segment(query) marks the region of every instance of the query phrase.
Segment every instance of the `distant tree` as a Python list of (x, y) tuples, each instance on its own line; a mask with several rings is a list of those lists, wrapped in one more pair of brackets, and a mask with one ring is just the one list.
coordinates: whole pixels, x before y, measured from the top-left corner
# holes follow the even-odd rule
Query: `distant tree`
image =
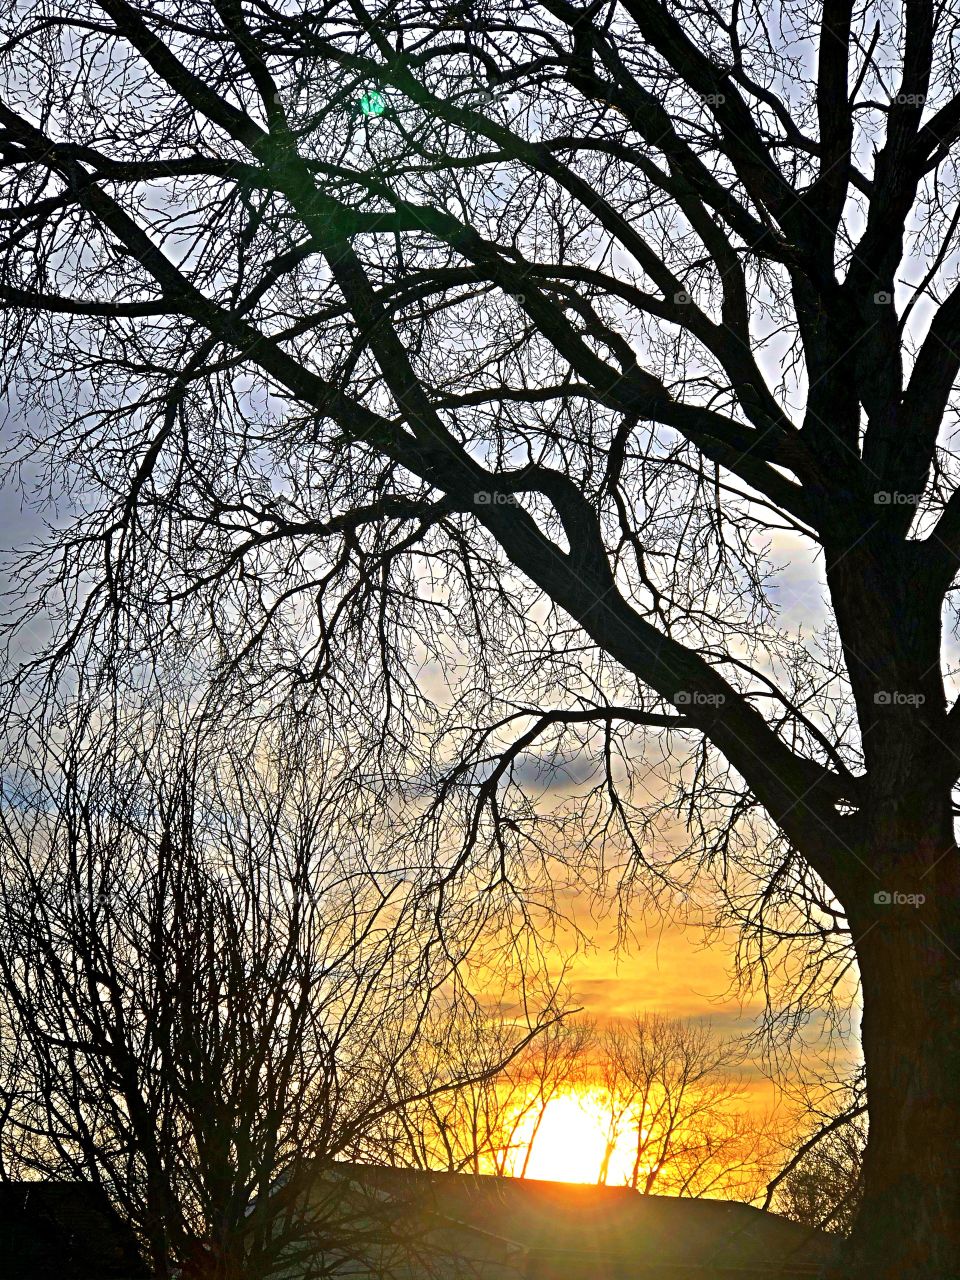
[(815, 1228), (831, 1230), (848, 1237), (854, 1226), (862, 1192), (863, 1158), (867, 1142), (866, 1126), (861, 1120), (825, 1135), (790, 1170), (780, 1187), (776, 1202), (777, 1211), (785, 1216)]
[(743, 1094), (743, 1083), (734, 1070), (738, 1058), (730, 1046), (718, 1039), (709, 1024), (649, 1013), (611, 1025), (599, 1036), (597, 1078), (604, 1092), (608, 1121), (606, 1149), (599, 1180), (606, 1183), (610, 1175), (610, 1160), (615, 1150), (630, 1143), (633, 1160), (626, 1184), (641, 1192), (694, 1196), (727, 1194), (752, 1199), (760, 1182), (766, 1155), (760, 1123), (735, 1105)]
[(504, 1063), (521, 1053), (525, 1037), (521, 1027), (494, 1009), (480, 1005), (470, 1008), (462, 1007), (451, 1017), (444, 1011), (426, 1019), (416, 1051), (398, 1068), (405, 1073), (403, 1089), (412, 1101), (387, 1115), (370, 1136), (370, 1149), (375, 1159), (402, 1166), (451, 1172), (490, 1173), (503, 1171), (498, 1160), (507, 1116), (516, 1099)]
[[(957, 0), (710, 2), (703, 0), (289, 0), (4, 0), (0, 23), (3, 354), (22, 438), (14, 453), (49, 495), (71, 494), (38, 554), (22, 563), (7, 709), (22, 749), (51, 733), (50, 689), (165, 676), (204, 659), (242, 670), (252, 695), (329, 725), (354, 789), (381, 782), (370, 825), (414, 853), (436, 883), (486, 881), (494, 904), (608, 851), (665, 904), (697, 872), (711, 872), (748, 934), (751, 971), (762, 980), (800, 968), (805, 980), (770, 993), (788, 1028), (861, 980), (870, 1123), (862, 1203), (848, 1261), (863, 1280), (917, 1280), (958, 1274), (960, 1198), (954, 1134), (960, 1129), (960, 870), (953, 791), (960, 775), (960, 704), (944, 633), (955, 625), (960, 547), (960, 475), (955, 440), (960, 344), (957, 274), (960, 102)], [(823, 626), (801, 625), (776, 574), (786, 559), (807, 567), (823, 598)], [(580, 805), (548, 808), (558, 780), (581, 784)]]
[[(425, 1027), (464, 1022), (450, 934), (429, 954), (429, 933), (404, 881), (375, 871), (362, 849), (330, 845), (321, 762), (262, 739), (251, 760), (249, 737), (237, 744), (232, 726), (180, 732), (170, 709), (131, 737), (95, 733), (83, 752), (52, 749), (45, 775), (5, 796), (0, 829), (0, 1007), (10, 1035), (0, 1050), (0, 1138), (9, 1175), (89, 1179), (102, 1185), (136, 1229), (157, 1277), (191, 1280), (264, 1280), (297, 1259), (303, 1279), (337, 1274), (393, 1237), (380, 1218), (386, 1210), (329, 1176), (337, 1161), (364, 1153), (367, 1135), (388, 1117), (455, 1085), (479, 1088), (505, 1059), (470, 1057), (441, 1081), (409, 1076), (404, 1065), (419, 1052)], [(521, 1050), (532, 1029), (514, 1026), (511, 1047)]]
[(610, 1177), (611, 1162), (626, 1130), (631, 1123), (631, 1116), (635, 1093), (635, 1086), (625, 1070), (624, 1033), (620, 1027), (607, 1028), (600, 1038), (601, 1050), (597, 1057), (596, 1080), (603, 1098), (605, 1140), (603, 1153), (598, 1172), (598, 1183), (602, 1185), (607, 1183)]
[(525, 1177), (536, 1135), (551, 1100), (575, 1088), (585, 1078), (584, 1054), (592, 1034), (590, 1025), (571, 1016), (559, 1001), (558, 992), (542, 993), (541, 1021), (534, 1036), (514, 997), (512, 1003), (462, 1005), (452, 1017), (447, 1010), (426, 1018), (415, 1050), (396, 1068), (407, 1073), (402, 1090), (414, 1100), (386, 1115), (380, 1130), (374, 1130), (370, 1150), (376, 1159), (425, 1169)]
[(576, 1091), (587, 1083), (588, 1077), (588, 1053), (595, 1041), (595, 1028), (589, 1020), (567, 1019), (554, 1025), (529, 1043), (526, 1049), (505, 1072), (519, 1096), (519, 1103), (515, 1106), (508, 1128), (502, 1136), (501, 1145), (506, 1170), (520, 1177), (526, 1177), (539, 1133), (550, 1104), (558, 1098)]
[(794, 1143), (790, 1158), (768, 1185), (764, 1207), (772, 1207), (786, 1216), (812, 1227), (830, 1230), (846, 1236), (853, 1230), (863, 1191), (863, 1167), (867, 1141), (866, 1101), (861, 1076), (850, 1089), (842, 1091), (839, 1109), (835, 1094), (828, 1094), (828, 1104), (807, 1105), (804, 1122)]

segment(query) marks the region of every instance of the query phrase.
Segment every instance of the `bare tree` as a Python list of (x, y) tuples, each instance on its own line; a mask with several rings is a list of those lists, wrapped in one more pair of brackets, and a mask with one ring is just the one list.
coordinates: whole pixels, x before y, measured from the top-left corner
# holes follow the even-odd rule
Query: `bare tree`
[[(595, 1026), (585, 1018), (559, 1022), (530, 1042), (525, 1052), (506, 1071), (521, 1101), (514, 1108), (509, 1127), (500, 1141), (505, 1164), (516, 1176), (526, 1177), (538, 1135), (550, 1104), (558, 1098), (577, 1090), (586, 1083), (588, 1067), (587, 1055), (594, 1042)], [(505, 1160), (519, 1148), (523, 1154), (519, 1166), (514, 1159), (508, 1166)]]
[(415, 1053), (402, 1066), (408, 1077), (403, 1090), (412, 1100), (388, 1115), (374, 1136), (373, 1154), (379, 1160), (403, 1166), (478, 1174), (503, 1172), (500, 1156), (507, 1117), (517, 1102), (508, 1064), (521, 1056), (526, 1037), (522, 1026), (485, 1005), (459, 1008), (452, 1017), (444, 1010), (427, 1019)]
[(820, 1230), (831, 1230), (847, 1236), (853, 1228), (862, 1192), (862, 1166), (866, 1140), (866, 1130), (862, 1118), (826, 1134), (812, 1147), (804, 1151), (802, 1159), (793, 1164), (780, 1186), (776, 1202), (777, 1211), (785, 1216)]
[[(425, 1169), (525, 1177), (535, 1140), (549, 1102), (585, 1082), (585, 1052), (592, 1038), (592, 1027), (564, 1006), (557, 989), (541, 992), (536, 1034), (531, 1036), (529, 1017), (514, 998), (491, 1002), (489, 992), (483, 1004), (460, 1006), (452, 1017), (445, 1009), (425, 1020), (416, 1049), (402, 1064), (408, 1075), (403, 1091), (414, 1100), (385, 1117), (382, 1141), (376, 1133), (370, 1150), (377, 1160)], [(527, 1002), (536, 994), (531, 982), (523, 990)]]
[[(440, 1082), (413, 1078), (407, 1070), (428, 1025), (463, 1022), (452, 938), (428, 955), (429, 936), (404, 884), (346, 845), (331, 848), (319, 762), (261, 742), (251, 763), (249, 737), (238, 747), (222, 729), (180, 733), (169, 710), (140, 751), (116, 734), (60, 758), (60, 770), (8, 799), (3, 814), (0, 966), (5, 1020), (14, 1031), (3, 1052), (3, 1146), (20, 1173), (96, 1180), (136, 1228), (157, 1276), (200, 1280), (254, 1280), (280, 1273), (295, 1262), (304, 1279), (340, 1273), (345, 1263), (378, 1256), (385, 1276), (404, 1253), (387, 1205), (337, 1174), (337, 1162), (365, 1153), (368, 1135), (389, 1117), (452, 1086), (478, 1088), (510, 1058), (470, 1060)], [(512, 1050), (522, 1050), (532, 1030), (514, 1025)], [(415, 1240), (422, 1265), (429, 1246)]]
[(722, 1194), (752, 1199), (763, 1169), (763, 1139), (757, 1122), (745, 1116), (741, 1105), (744, 1084), (735, 1071), (737, 1053), (717, 1038), (710, 1025), (650, 1013), (608, 1027), (600, 1039), (598, 1076), (605, 1093), (609, 1124), (606, 1156), (599, 1181), (608, 1181), (611, 1154), (626, 1138), (631, 1142), (633, 1158), (626, 1184), (641, 1192), (697, 1196)]
[(635, 1088), (627, 1076), (625, 1068), (626, 1050), (624, 1031), (620, 1027), (614, 1026), (606, 1029), (600, 1040), (602, 1047), (596, 1067), (596, 1080), (603, 1099), (605, 1135), (604, 1149), (598, 1173), (598, 1183), (603, 1185), (609, 1182), (611, 1163), (626, 1128), (630, 1122)]
[(867, 1142), (866, 1103), (862, 1071), (853, 1082), (838, 1089), (824, 1089), (818, 1098), (806, 1097), (800, 1118), (799, 1139), (793, 1137), (789, 1158), (767, 1186), (764, 1207), (775, 1206), (778, 1212), (810, 1226), (849, 1235), (853, 1228), (863, 1190), (863, 1160)]
[[(835, 993), (858, 963), (871, 1131), (850, 1266), (869, 1280), (955, 1275), (960, 1248), (960, 1195), (952, 1136), (960, 1125), (960, 866), (953, 828), (960, 722), (944, 637), (960, 553), (960, 501), (952, 439), (960, 348), (956, 201), (960, 103), (952, 3), (709, 5), (690, 0), (325, 1), (319, 8), (254, 0), (10, 0), (2, 23), (5, 349), (29, 458), (48, 488), (73, 492), (78, 512), (22, 570), (26, 623), (43, 618), (50, 640), (13, 673), (10, 728), (26, 746), (56, 683), (97, 680), (206, 658), (242, 672), (256, 695), (339, 727), (344, 780), (380, 776), (394, 835), (431, 858), (437, 884), (491, 870), (491, 893), (529, 894), (579, 849), (627, 848), (639, 883), (668, 897), (697, 868), (715, 869), (751, 939), (748, 969), (776, 976), (770, 949), (794, 958), (806, 1007)], [(817, 563), (829, 609), (823, 631), (811, 637), (780, 612), (774, 566), (786, 546)], [(551, 832), (536, 779), (589, 778), (597, 776)], [(679, 850), (657, 832), (667, 813), (683, 816), (690, 838)]]

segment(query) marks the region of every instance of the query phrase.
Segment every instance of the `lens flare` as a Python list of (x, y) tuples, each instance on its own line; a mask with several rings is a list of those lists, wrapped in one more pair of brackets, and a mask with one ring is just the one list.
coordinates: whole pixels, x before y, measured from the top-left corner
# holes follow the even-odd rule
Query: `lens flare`
[(386, 102), (382, 94), (374, 89), (366, 92), (361, 96), (359, 105), (362, 113), (366, 116), (382, 116), (386, 110)]

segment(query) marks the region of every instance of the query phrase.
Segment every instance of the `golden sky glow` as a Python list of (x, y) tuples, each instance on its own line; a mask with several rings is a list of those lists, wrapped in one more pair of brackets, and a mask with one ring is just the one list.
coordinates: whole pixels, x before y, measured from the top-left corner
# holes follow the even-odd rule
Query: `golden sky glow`
[[(575, 1003), (588, 1016), (600, 1022), (647, 1013), (660, 1013), (670, 1017), (711, 1020), (720, 1037), (736, 1037), (750, 1030), (764, 1007), (760, 995), (744, 1002), (731, 990), (731, 963), (735, 948), (734, 932), (705, 946), (700, 929), (662, 922), (653, 912), (646, 917), (638, 903), (631, 921), (635, 936), (628, 946), (618, 945), (615, 912), (586, 919), (573, 902), (563, 904), (591, 944), (566, 950), (562, 936), (557, 939), (557, 948), (567, 966), (567, 981)], [(775, 1087), (761, 1072), (744, 1064), (745, 1106), (766, 1110), (775, 1105)]]

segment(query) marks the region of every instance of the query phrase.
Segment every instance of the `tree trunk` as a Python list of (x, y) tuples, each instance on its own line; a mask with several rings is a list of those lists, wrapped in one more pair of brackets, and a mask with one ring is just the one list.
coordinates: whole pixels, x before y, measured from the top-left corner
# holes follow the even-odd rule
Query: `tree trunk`
[[(847, 1269), (840, 1273), (855, 1280), (958, 1280), (960, 1276), (960, 1034), (960, 904), (957, 893), (957, 854), (952, 850), (936, 868), (906, 884), (878, 884), (874, 894), (890, 894), (893, 901), (872, 901), (866, 914), (857, 911), (855, 925), (864, 1004), (862, 1036), (867, 1072), (870, 1129), (865, 1165), (865, 1195), (851, 1242)], [(896, 894), (925, 897), (923, 902), (897, 901)]]
[(866, 1068), (869, 1133), (864, 1166), (865, 1195), (852, 1237), (846, 1273), (854, 1280), (960, 1280), (960, 1179), (957, 1166), (960, 1137), (960, 856), (955, 841), (951, 794), (958, 763), (948, 744), (951, 735), (941, 665), (942, 631), (939, 598), (917, 578), (914, 546), (899, 549), (882, 529), (834, 559), (827, 574), (858, 707), (865, 761), (863, 804), (854, 844), (837, 849), (835, 888), (848, 913), (859, 965), (863, 1000), (862, 1044)]
[(536, 1121), (531, 1134), (529, 1138), (519, 1177), (522, 1179), (526, 1178), (529, 1165), (532, 1155), (533, 1148), (541, 1127), (544, 1117), (547, 1104), (542, 1104), (539, 1109)]

